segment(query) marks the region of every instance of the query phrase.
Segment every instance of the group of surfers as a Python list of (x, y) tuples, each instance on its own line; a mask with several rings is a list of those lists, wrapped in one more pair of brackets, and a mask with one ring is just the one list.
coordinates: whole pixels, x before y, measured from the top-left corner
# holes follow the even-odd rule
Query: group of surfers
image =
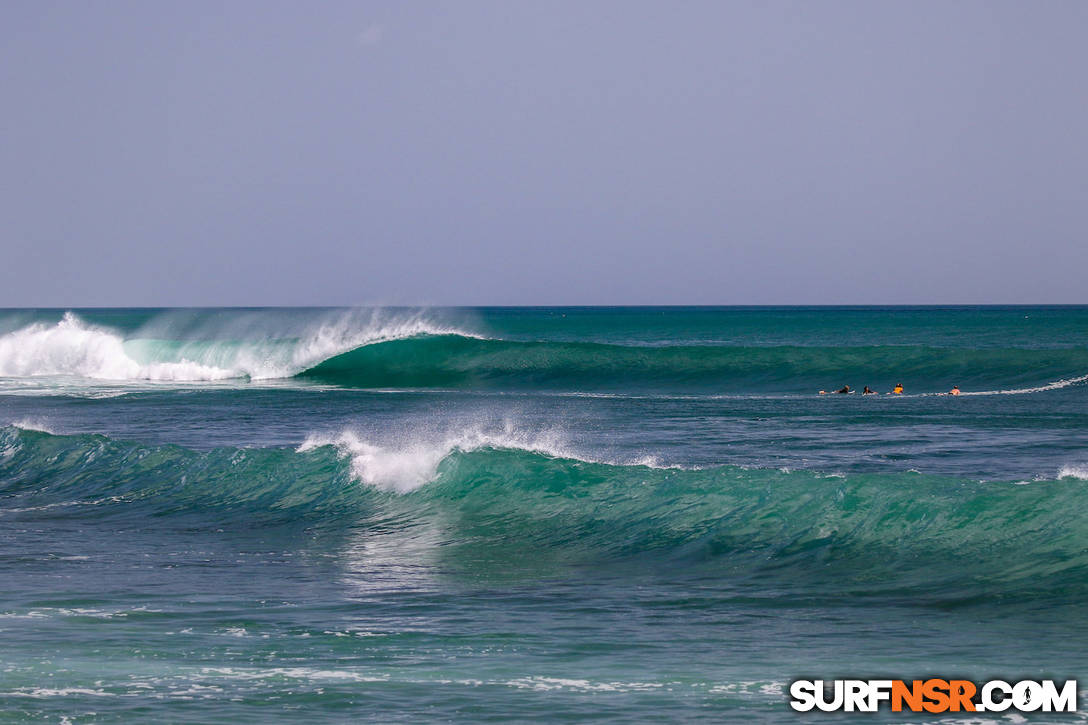
[[(901, 383), (897, 383), (894, 387), (892, 391), (886, 394), (893, 395), (901, 395), (904, 391), (904, 387)], [(845, 385), (842, 389), (830, 391), (830, 394), (847, 394), (855, 392), (851, 389), (849, 385)], [(941, 395), (950, 395), (957, 396), (962, 394), (958, 385), (954, 385), (948, 393), (944, 393)], [(869, 386), (865, 386), (862, 392), (863, 395), (879, 395), (877, 391), (872, 390)], [(818, 391), (820, 395), (829, 394), (829, 391), (822, 390)]]

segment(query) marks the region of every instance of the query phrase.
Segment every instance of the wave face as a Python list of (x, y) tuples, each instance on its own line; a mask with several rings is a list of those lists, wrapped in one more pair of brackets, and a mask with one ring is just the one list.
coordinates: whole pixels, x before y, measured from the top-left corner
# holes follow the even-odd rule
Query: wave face
[[(830, 344), (764, 344), (761, 337), (740, 335), (730, 342), (706, 339), (706, 329), (687, 337), (677, 328), (672, 340), (652, 342), (608, 332), (583, 330), (586, 339), (568, 339), (542, 322), (535, 328), (477, 333), (488, 324), (466, 324), (422, 310), (330, 310), (292, 318), (233, 311), (155, 314), (128, 328), (89, 322), (69, 311), (57, 322), (38, 320), (0, 335), (0, 377), (18, 380), (64, 377), (88, 381), (203, 382), (281, 380), (359, 388), (421, 388), (595, 392), (664, 392), (710, 394), (812, 393), (819, 389), (869, 385), (884, 392), (900, 381), (913, 393), (939, 392), (958, 384), (966, 393), (1026, 393), (1088, 382), (1088, 347), (1002, 347), (990, 336), (965, 337), (960, 347), (890, 344), (842, 346)], [(895, 336), (892, 328), (873, 337), (883, 343)], [(501, 329), (501, 315), (489, 325)], [(798, 339), (817, 340), (810, 331)], [(729, 317), (718, 321), (727, 329)]]
[(980, 482), (907, 473), (836, 476), (730, 466), (701, 469), (661, 468), (650, 462), (593, 461), (568, 456), (554, 440), (503, 431), (393, 449), (375, 445), (347, 433), (329, 439), (312, 438), (297, 450), (224, 448), (200, 452), (174, 446), (145, 446), (94, 435), (62, 436), (10, 426), (0, 429), (0, 495), (6, 500), (5, 515), (61, 517), (180, 517), (210, 522), (242, 518), (248, 526), (294, 523), (387, 536), (416, 537), (424, 529), (459, 566), (497, 556), (616, 565), (705, 567), (708, 575), (775, 583), (775, 588), (839, 594), (927, 597), (944, 602), (1011, 595), (1077, 598), (1088, 591), (1088, 507), (1083, 481), (1062, 470), (1063, 478), (1029, 483)]
[(299, 374), (316, 381), (359, 387), (528, 388), (588, 390), (666, 390), (733, 393), (776, 391), (805, 392), (859, 380), (885, 391), (902, 379), (919, 391), (946, 390), (954, 384), (974, 392), (1005, 392), (1034, 391), (1088, 381), (1088, 349), (946, 349), (917, 346), (824, 347), (774, 346), (628, 346), (594, 343), (508, 341), (449, 335), (430, 335), (363, 346), (330, 358)]

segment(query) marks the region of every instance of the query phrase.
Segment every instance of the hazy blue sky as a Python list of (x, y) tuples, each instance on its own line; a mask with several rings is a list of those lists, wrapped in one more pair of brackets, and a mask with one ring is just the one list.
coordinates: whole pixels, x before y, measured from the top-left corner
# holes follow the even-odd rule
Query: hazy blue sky
[(436, 304), (1088, 302), (1088, 2), (666, 2), (211, 2), (7, 1), (0, 4), (0, 305)]

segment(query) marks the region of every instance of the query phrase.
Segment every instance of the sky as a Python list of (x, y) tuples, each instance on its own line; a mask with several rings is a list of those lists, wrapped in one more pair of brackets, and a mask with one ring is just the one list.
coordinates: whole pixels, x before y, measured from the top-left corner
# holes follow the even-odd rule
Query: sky
[(348, 305), (1088, 303), (1088, 3), (1075, 0), (1040, 2), (624, 1), (366, 2), (7, 0), (0, 11), (0, 306)]

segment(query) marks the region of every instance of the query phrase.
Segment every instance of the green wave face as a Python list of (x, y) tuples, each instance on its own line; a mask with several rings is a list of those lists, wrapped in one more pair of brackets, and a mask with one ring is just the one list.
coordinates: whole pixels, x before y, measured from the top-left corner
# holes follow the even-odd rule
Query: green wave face
[(904, 382), (912, 392), (936, 392), (958, 385), (966, 391), (999, 391), (1075, 380), (1088, 374), (1088, 349), (968, 349), (909, 346), (831, 347), (777, 346), (626, 346), (594, 343), (526, 342), (471, 338), (457, 335), (438, 335), (396, 340), (362, 346), (326, 360), (300, 373), (301, 378), (327, 383), (364, 388), (426, 387), (455, 388), (533, 388), (575, 390), (653, 390), (734, 393), (763, 392), (809, 392), (849, 385), (860, 390), (865, 384), (885, 393), (898, 382)]
[(1077, 601), (1088, 593), (1088, 506), (1082, 479), (1069, 478), (1018, 485), (1008, 482), (984, 483), (906, 473), (831, 477), (811, 473), (732, 467), (687, 470), (588, 462), (514, 448), (454, 449), (441, 459), (430, 482), (405, 495), (356, 481), (348, 464), (331, 446), (320, 446), (304, 452), (281, 449), (218, 449), (203, 453), (174, 446), (142, 446), (98, 436), (59, 436), (10, 427), (0, 430), (0, 493), (9, 511), (52, 518), (111, 517), (146, 521), (147, 516), (262, 526), (294, 525), (393, 540), (392, 546), (442, 560), (446, 569), (476, 576), (554, 566), (604, 565), (666, 571), (675, 567), (746, 586), (754, 584), (799, 596), (903, 597), (912, 601), (952, 605), (969, 600), (1016, 597)]

